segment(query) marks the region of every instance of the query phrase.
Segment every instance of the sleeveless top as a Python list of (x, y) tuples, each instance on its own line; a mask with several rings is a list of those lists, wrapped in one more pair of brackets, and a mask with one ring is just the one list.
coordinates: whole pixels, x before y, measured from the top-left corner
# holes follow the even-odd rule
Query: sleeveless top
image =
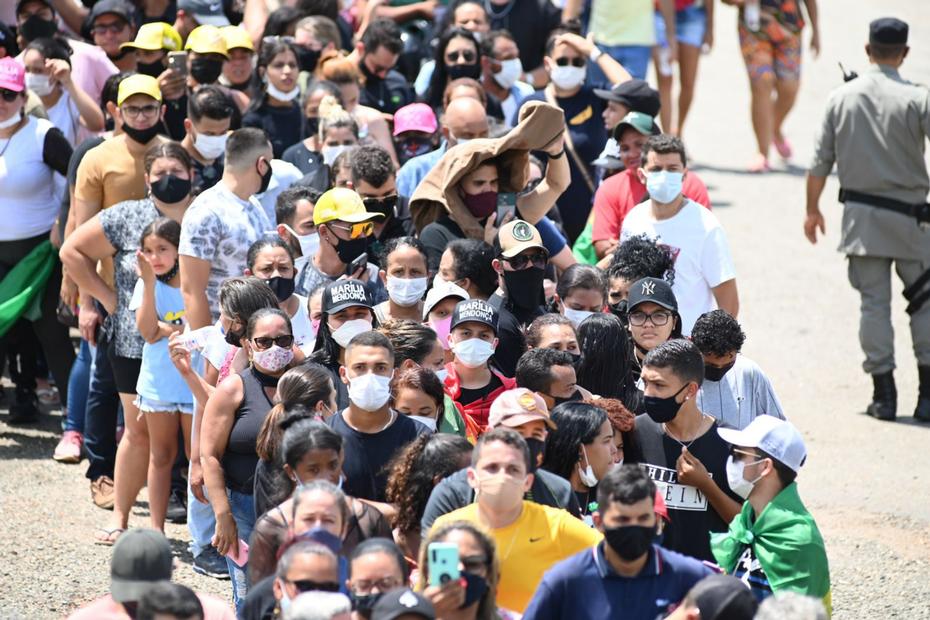
[(253, 491), (255, 470), (258, 462), (258, 456), (256, 452), (256, 440), (263, 421), (273, 406), (271, 399), (267, 395), (251, 365), (239, 373), (243, 383), (243, 398), (235, 413), (235, 417), (222, 462), (227, 487), (235, 492), (252, 495)]

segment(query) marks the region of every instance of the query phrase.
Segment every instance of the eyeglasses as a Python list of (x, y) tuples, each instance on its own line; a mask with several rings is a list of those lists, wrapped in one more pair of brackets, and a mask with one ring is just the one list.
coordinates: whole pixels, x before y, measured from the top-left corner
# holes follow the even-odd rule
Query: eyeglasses
[(363, 201), (366, 211), (373, 213), (383, 213), (392, 212), (396, 205), (398, 198), (398, 194), (394, 194), (377, 198), (373, 197), (364, 198)]
[(348, 226), (344, 226), (336, 224), (329, 224), (330, 227), (336, 229), (341, 230), (349, 234), (350, 239), (356, 239), (370, 236), (373, 232), (373, 224), (370, 222), (364, 222), (360, 223), (355, 223)]
[(527, 268), (531, 264), (535, 268), (543, 269), (547, 266), (548, 260), (548, 255), (542, 251), (529, 254), (519, 254), (515, 257), (502, 259), (509, 263), (514, 270), (522, 270)]
[(22, 93), (17, 92), (5, 89), (0, 89), (0, 98), (7, 102), (12, 102), (16, 100)]
[(296, 45), (296, 39), (291, 36), (282, 36), (274, 35), (272, 36), (266, 36), (262, 38), (262, 45), (272, 45), (279, 42), (294, 45)]
[(130, 118), (137, 118), (141, 115), (152, 117), (158, 114), (160, 106), (156, 104), (149, 104), (151, 105), (139, 106), (123, 106), (121, 109), (126, 116)]
[(93, 34), (103, 35), (108, 32), (112, 34), (118, 34), (124, 30), (128, 25), (125, 21), (121, 21), (102, 24), (95, 24), (91, 29)]
[(315, 591), (338, 592), (340, 588), (338, 583), (334, 582), (318, 582), (310, 580), (297, 580), (293, 581), (290, 581), (300, 593)]
[(577, 57), (569, 59), (568, 57), (562, 57), (554, 60), (558, 66), (564, 67), (570, 64), (575, 67), (584, 67), (586, 63), (586, 59), (582, 57)]
[(488, 568), (488, 558), (483, 555), (478, 555), (474, 556), (466, 556), (461, 558), (462, 565), (467, 572), (473, 573), (479, 572)]
[(457, 62), (459, 58), (463, 59), (465, 63), (470, 64), (475, 62), (476, 58), (475, 52), (468, 50), (460, 50), (458, 51), (448, 52), (445, 57), (448, 63), (453, 63)]
[(651, 321), (654, 326), (663, 326), (667, 324), (671, 317), (671, 313), (667, 311), (658, 311), (650, 314), (640, 311), (636, 311), (628, 314), (629, 323), (634, 326), (640, 326), (644, 325), (647, 319)]
[(295, 338), (291, 335), (283, 335), (275, 337), (258, 337), (250, 340), (259, 350), (265, 350), (271, 347), (273, 344), (285, 349), (289, 349), (293, 344)]
[(751, 458), (759, 458), (760, 455), (753, 452), (744, 451), (739, 449), (735, 447), (731, 447), (730, 451), (730, 455), (733, 456), (739, 455)]
[(387, 577), (379, 580), (370, 581), (362, 580), (353, 583), (353, 592), (360, 594), (368, 594), (376, 589), (380, 592), (387, 592), (400, 585), (400, 581), (393, 577)]

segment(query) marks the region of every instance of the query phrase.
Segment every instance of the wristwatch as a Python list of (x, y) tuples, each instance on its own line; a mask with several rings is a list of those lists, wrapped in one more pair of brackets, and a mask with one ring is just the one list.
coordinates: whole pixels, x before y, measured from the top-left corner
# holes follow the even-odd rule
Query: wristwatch
[(603, 51), (601, 50), (595, 45), (589, 55), (590, 61), (596, 63), (601, 55), (603, 54)]

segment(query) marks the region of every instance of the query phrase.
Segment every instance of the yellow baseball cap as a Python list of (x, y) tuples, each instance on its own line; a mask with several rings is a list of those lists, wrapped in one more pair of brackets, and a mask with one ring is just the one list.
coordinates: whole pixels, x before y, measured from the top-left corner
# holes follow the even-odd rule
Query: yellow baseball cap
[(313, 216), (315, 226), (337, 220), (352, 223), (358, 223), (369, 222), (375, 218), (383, 218), (384, 214), (367, 212), (362, 199), (356, 191), (346, 188), (333, 188), (324, 193), (315, 204)]
[(170, 51), (179, 51), (182, 47), (182, 39), (174, 27), (167, 23), (162, 22), (146, 23), (140, 27), (133, 41), (121, 44), (120, 49), (130, 48), (151, 51), (165, 50)]
[(118, 90), (117, 105), (120, 106), (130, 97), (139, 94), (146, 95), (161, 103), (162, 98), (157, 79), (148, 75), (138, 74), (134, 74), (122, 80), (119, 85)]
[(220, 29), (226, 44), (227, 50), (238, 49), (246, 49), (254, 52), (254, 45), (249, 35), (242, 27), (230, 25), (231, 26), (225, 26)]
[(228, 58), (227, 44), (222, 33), (218, 27), (209, 25), (201, 25), (194, 29), (188, 37), (185, 47), (185, 49), (200, 54), (219, 54)]

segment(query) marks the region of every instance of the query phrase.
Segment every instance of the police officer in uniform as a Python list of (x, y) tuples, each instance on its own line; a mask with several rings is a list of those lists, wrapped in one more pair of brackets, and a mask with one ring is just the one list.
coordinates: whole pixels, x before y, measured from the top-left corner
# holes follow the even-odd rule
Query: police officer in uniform
[(914, 418), (930, 423), (930, 299), (930, 205), (926, 204), (930, 183), (924, 161), (924, 142), (930, 134), (930, 90), (902, 79), (898, 70), (908, 53), (908, 24), (892, 17), (872, 21), (866, 50), (872, 67), (860, 77), (847, 77), (847, 82), (832, 93), (816, 143), (816, 153), (807, 178), (807, 213), (804, 229), (809, 242), (816, 243), (818, 228), (823, 234), (826, 226), (818, 202), (835, 161), (841, 186), (840, 201), (844, 203), (840, 249), (848, 257), (848, 279), (861, 296), (859, 339), (866, 358), (862, 368), (873, 377), (874, 395), (866, 413), (881, 420), (895, 420), (898, 397), (893, 376), (895, 366), (891, 317), (891, 263), (905, 287), (914, 350), (918, 361), (920, 386)]

